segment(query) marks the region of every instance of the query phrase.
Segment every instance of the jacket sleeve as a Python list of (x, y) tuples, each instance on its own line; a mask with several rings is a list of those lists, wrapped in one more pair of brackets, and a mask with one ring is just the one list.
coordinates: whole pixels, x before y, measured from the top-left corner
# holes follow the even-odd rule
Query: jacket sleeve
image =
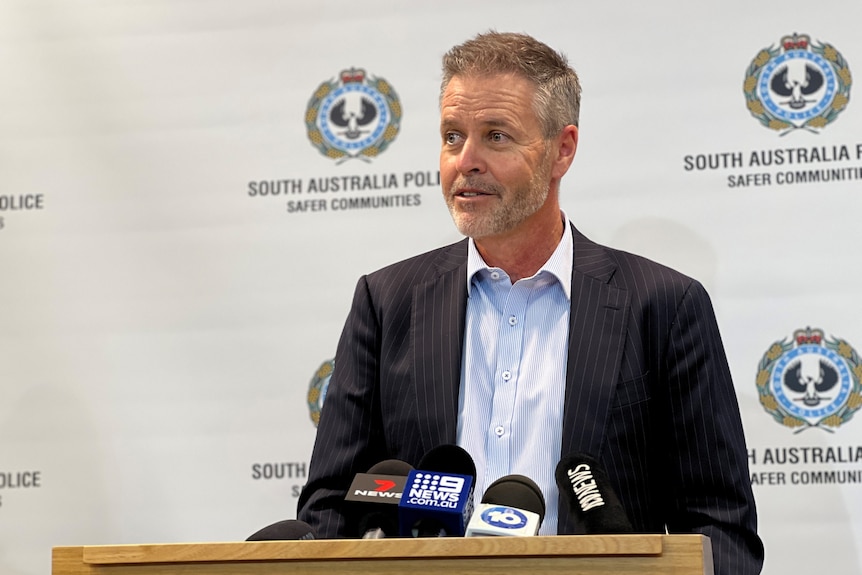
[(665, 463), (669, 472), (667, 529), (672, 533), (700, 532), (710, 537), (716, 575), (742, 575), (760, 573), (765, 552), (756, 531), (757, 520), (748, 467), (748, 455), (736, 396), (711, 302), (703, 286), (694, 280), (681, 299), (672, 322), (664, 358), (667, 381), (665, 436), (669, 441)]
[(337, 347), (335, 364), (322, 410), (311, 460), (308, 481), (299, 498), (297, 518), (310, 524), (320, 538), (356, 537), (358, 518), (354, 509), (343, 499), (355, 474), (365, 472), (376, 462), (384, 458), (379, 437), (381, 431), (379, 390), (381, 330), (374, 308), (366, 276), (358, 281), (350, 311)]

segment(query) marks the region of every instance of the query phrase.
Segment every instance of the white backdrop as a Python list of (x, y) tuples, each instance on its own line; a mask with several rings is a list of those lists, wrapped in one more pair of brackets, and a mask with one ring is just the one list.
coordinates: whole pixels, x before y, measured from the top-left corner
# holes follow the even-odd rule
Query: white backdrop
[[(763, 2), (699, 3), (669, 0), (646, 3), (514, 1), (366, 2), (6, 0), (0, 3), (0, 539), (0, 573), (15, 575), (48, 573), (52, 545), (241, 540), (268, 523), (293, 516), (315, 433), (306, 397), (317, 368), (332, 357), (358, 275), (458, 238), (436, 186), (438, 145), (437, 108), (440, 57), (450, 46), (488, 29), (527, 32), (568, 54), (584, 85), (580, 146), (574, 166), (563, 182), (563, 206), (579, 228), (594, 240), (646, 255), (702, 279), (714, 299), (746, 425), (769, 573), (803, 573), (828, 563), (831, 574), (862, 572), (862, 420), (857, 349), (862, 349), (859, 252), (862, 247), (862, 115), (851, 74), (862, 74), (861, 3), (843, 0)], [(850, 94), (849, 102), (815, 129), (776, 130), (763, 126), (746, 105), (747, 75), (759, 53), (795, 33), (809, 35), (811, 47), (829, 43), (838, 52), (822, 55), (834, 67), (837, 96)], [(310, 142), (306, 121), (316, 117), (315, 92), (352, 67), (387, 83), (388, 105), (399, 112), (397, 133), (376, 156), (333, 160)], [(794, 331), (810, 327), (825, 334), (809, 351), (837, 339), (830, 365), (846, 365), (844, 402), (827, 425), (819, 415), (806, 426), (781, 410), (766, 380), (793, 348)], [(387, 189), (310, 190), (342, 176), (367, 176)], [(842, 181), (786, 183), (822, 170), (843, 169)], [(398, 207), (336, 209), (399, 195)], [(751, 154), (770, 155), (785, 163), (752, 167)], [(288, 202), (311, 201), (323, 211), (289, 211)]]

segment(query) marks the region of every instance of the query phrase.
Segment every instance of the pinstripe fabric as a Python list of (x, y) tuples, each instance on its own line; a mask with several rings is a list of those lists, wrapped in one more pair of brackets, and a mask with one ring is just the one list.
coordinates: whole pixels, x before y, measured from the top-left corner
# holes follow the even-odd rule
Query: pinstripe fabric
[[(637, 532), (699, 532), (711, 536), (716, 574), (758, 574), (763, 562), (763, 547), (756, 533), (756, 514), (749, 480), (747, 455), (735, 393), (709, 298), (700, 283), (646, 259), (594, 244), (575, 230), (568, 354), (561, 455), (579, 451), (595, 456), (603, 463)], [(454, 443), (466, 302), (466, 240), (393, 265), (360, 279), (336, 355), (336, 366), (322, 413), (307, 485), (299, 500), (299, 518), (310, 523), (322, 537), (356, 536), (356, 516), (342, 501), (353, 475), (386, 458), (398, 458), (415, 465), (427, 450), (442, 443)], [(583, 528), (561, 507), (558, 533), (579, 533)]]

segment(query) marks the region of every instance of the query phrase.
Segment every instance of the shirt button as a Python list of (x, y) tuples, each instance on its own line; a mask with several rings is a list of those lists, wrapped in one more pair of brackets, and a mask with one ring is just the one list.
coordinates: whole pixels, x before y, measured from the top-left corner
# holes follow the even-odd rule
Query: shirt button
[(505, 430), (504, 429), (502, 426), (497, 426), (494, 431), (497, 436), (500, 437), (503, 435)]
[(505, 371), (501, 373), (503, 381), (509, 381), (511, 378), (511, 372), (509, 371)]
[(518, 322), (517, 318), (514, 316), (510, 316), (512, 317), (509, 317), (508, 321), (511, 326), (515, 326)]
[(496, 271), (494, 271), (490, 274), (492, 279), (497, 280), (500, 278), (500, 273)]

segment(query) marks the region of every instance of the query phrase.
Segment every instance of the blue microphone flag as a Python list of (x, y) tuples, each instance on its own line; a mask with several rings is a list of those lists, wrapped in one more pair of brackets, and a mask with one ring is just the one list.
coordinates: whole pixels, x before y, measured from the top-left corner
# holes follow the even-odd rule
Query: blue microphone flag
[(399, 520), (402, 536), (412, 537), (425, 535), (452, 536), (463, 536), (468, 521), (473, 512), (472, 490), (473, 480), (471, 476), (434, 471), (412, 470), (408, 476), (399, 506)]

